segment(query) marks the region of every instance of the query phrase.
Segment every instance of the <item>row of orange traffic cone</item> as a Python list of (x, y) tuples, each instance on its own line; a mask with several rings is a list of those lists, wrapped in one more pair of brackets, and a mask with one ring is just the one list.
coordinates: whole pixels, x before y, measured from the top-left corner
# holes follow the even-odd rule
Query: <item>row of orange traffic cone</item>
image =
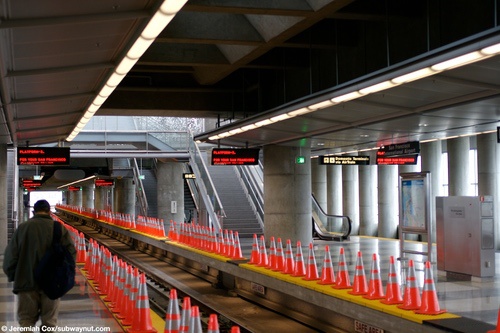
[(59, 222), (63, 224), (63, 225), (68, 231), (73, 241), (75, 248), (77, 252), (76, 259), (76, 263), (85, 263), (86, 259), (86, 250), (85, 239), (84, 235), (75, 228), (67, 224), (56, 215), (55, 214), (51, 214), (52, 219)]
[(230, 259), (237, 260), (244, 259), (241, 248), (238, 231), (226, 230), (222, 231), (217, 234), (214, 229), (194, 224), (195, 223), (181, 223), (179, 235), (175, 233), (175, 227), (171, 227), (169, 234), (169, 238), (201, 250), (221, 255)]
[[(191, 304), (190, 297), (187, 296), (183, 298), (182, 310), (180, 310), (179, 302), (176, 289), (171, 289), (170, 294), (169, 303), (166, 315), (165, 322), (164, 333), (174, 333), (189, 332), (200, 333), (202, 332), (202, 328), (200, 316), (199, 307)], [(208, 322), (208, 328), (207, 333), (220, 333), (218, 320), (216, 314), (210, 314)], [(231, 333), (239, 333), (240, 331), (239, 326), (233, 326), (231, 329)]]
[(85, 263), (84, 270), (86, 270), (88, 279), (93, 281), (96, 289), (100, 295), (105, 295), (104, 300), (123, 326), (130, 326), (126, 331), (130, 333), (153, 333), (158, 331), (152, 325), (147, 290), (145, 274), (139, 272), (137, 268), (128, 264), (111, 253), (107, 248), (98, 245), (96, 241), (90, 238), (88, 248), (87, 259)]
[(402, 297), (395, 267), (394, 257), (390, 257), (389, 273), (385, 293), (381, 281), (379, 263), (376, 253), (373, 257), (369, 284), (366, 280), (361, 251), (358, 252), (354, 278), (352, 286), (345, 258), (344, 249), (340, 248), (338, 268), (337, 274), (334, 273), (329, 247), (325, 245), (325, 254), (321, 274), (318, 273), (313, 244), (309, 244), (307, 267), (303, 261), (301, 242), (297, 241), (295, 260), (292, 253), (291, 241), (288, 239), (284, 256), (280, 237), (276, 245), (273, 236), (270, 240), (270, 256), (267, 255), (264, 236), (260, 236), (260, 245), (255, 234), (249, 263), (296, 277), (309, 281), (316, 281), (320, 284), (331, 284), (334, 289), (352, 289), (349, 293), (373, 300), (379, 299), (383, 304), (398, 304), (399, 309), (412, 310), (419, 314), (436, 315), (447, 311), (440, 309), (432, 274), (430, 262), (426, 262), (424, 276), (424, 287), (421, 295), (417, 283), (413, 261), (409, 259), (407, 279), (405, 287), (404, 298)]

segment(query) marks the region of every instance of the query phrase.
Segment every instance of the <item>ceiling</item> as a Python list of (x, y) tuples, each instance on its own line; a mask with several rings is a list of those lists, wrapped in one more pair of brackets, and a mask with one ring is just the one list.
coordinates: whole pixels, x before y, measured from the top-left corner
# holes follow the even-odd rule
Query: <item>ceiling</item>
[[(370, 68), (370, 60), (364, 60), (365, 72), (353, 67), (335, 75), (354, 76), (332, 85), (328, 73), (311, 74), (305, 70), (300, 55), (316, 52), (329, 52), (334, 48), (319, 31), (331, 21), (363, 22), (365, 39), (370, 35), (370, 26), (383, 20), (384, 14), (367, 0), (189, 0), (99, 110), (98, 115), (213, 117), (229, 125), (198, 136), (206, 142), (210, 136), (268, 116), (280, 114), (354, 90), (400, 75), (409, 69), (428, 65), (451, 54), (457, 54), (487, 43), (500, 43), (500, 29), (495, 27), (454, 43), (446, 43), (423, 55), (405, 57), (387, 66)], [(161, 2), (142, 0), (84, 1), (42, 0), (27, 4), (21, 1), (5, 0), (0, 3), (0, 126), (0, 143), (17, 146), (64, 142), (106, 81), (159, 6)], [(433, 139), (497, 129), (500, 112), (500, 55), (481, 61), (290, 119), (232, 136), (215, 143), (227, 145), (260, 147), (269, 144), (277, 144), (309, 146), (318, 153), (335, 153), (397, 142)], [(327, 82), (315, 87), (312, 81), (303, 89), (293, 82), (295, 73), (301, 73), (300, 79), (314, 75)], [(266, 87), (278, 87), (282, 81), (287, 90), (282, 100)], [(385, 48), (367, 39), (363, 52), (369, 54), (370, 48)], [(393, 15), (403, 22), (413, 13)], [(290, 78), (273, 80), (278, 72), (282, 77), (291, 72)]]

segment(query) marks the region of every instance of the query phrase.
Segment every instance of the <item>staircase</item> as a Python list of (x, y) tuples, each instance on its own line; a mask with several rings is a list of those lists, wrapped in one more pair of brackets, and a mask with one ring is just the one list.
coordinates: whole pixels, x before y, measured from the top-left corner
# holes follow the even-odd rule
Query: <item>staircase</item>
[(236, 173), (235, 167), (229, 166), (208, 166), (208, 170), (220, 199), (222, 205), (224, 209), (226, 216), (223, 221), (223, 229), (238, 231), (240, 238), (251, 238), (254, 234), (261, 235), (263, 231), (256, 217), (245, 192)]

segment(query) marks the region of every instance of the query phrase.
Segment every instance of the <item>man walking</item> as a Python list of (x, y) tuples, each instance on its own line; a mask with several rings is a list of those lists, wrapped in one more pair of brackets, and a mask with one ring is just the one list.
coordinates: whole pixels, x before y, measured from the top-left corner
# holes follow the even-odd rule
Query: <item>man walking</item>
[[(40, 260), (51, 246), (53, 233), (54, 223), (50, 215), (50, 204), (45, 200), (38, 200), (34, 206), (34, 216), (26, 222), (20, 224), (14, 233), (11, 240), (6, 249), (4, 256), (3, 269), (8, 277), (9, 282), (14, 281), (13, 293), (18, 295), (18, 319), (21, 327), (34, 327), (40, 317), (43, 326), (52, 327), (57, 326), (57, 318), (60, 299), (50, 300), (38, 286), (34, 276), (34, 271)], [(76, 250), (67, 229), (62, 227), (61, 244), (76, 258)]]

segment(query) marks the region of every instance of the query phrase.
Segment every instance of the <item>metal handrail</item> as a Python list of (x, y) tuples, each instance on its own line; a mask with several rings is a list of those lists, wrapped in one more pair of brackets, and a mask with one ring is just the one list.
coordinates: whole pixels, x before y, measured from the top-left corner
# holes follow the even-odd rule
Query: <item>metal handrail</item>
[(139, 188), (136, 187), (136, 193), (139, 200), (141, 212), (141, 215), (146, 216), (148, 215), (148, 204), (146, 195), (144, 189), (143, 183), (141, 178), (140, 177), (140, 172), (136, 157), (133, 160), (133, 165), (132, 170), (133, 168), (134, 178), (135, 182), (139, 185)]
[[(314, 195), (315, 194), (311, 194), (313, 217), (314, 228), (319, 237), (323, 239), (335, 239), (340, 237), (343, 240), (348, 239), (352, 230), (352, 221), (349, 216), (339, 215), (327, 214), (322, 208), (317, 201)], [(334, 231), (336, 226), (338, 228), (336, 221), (340, 220), (338, 219), (342, 219), (342, 223), (339, 231)]]

